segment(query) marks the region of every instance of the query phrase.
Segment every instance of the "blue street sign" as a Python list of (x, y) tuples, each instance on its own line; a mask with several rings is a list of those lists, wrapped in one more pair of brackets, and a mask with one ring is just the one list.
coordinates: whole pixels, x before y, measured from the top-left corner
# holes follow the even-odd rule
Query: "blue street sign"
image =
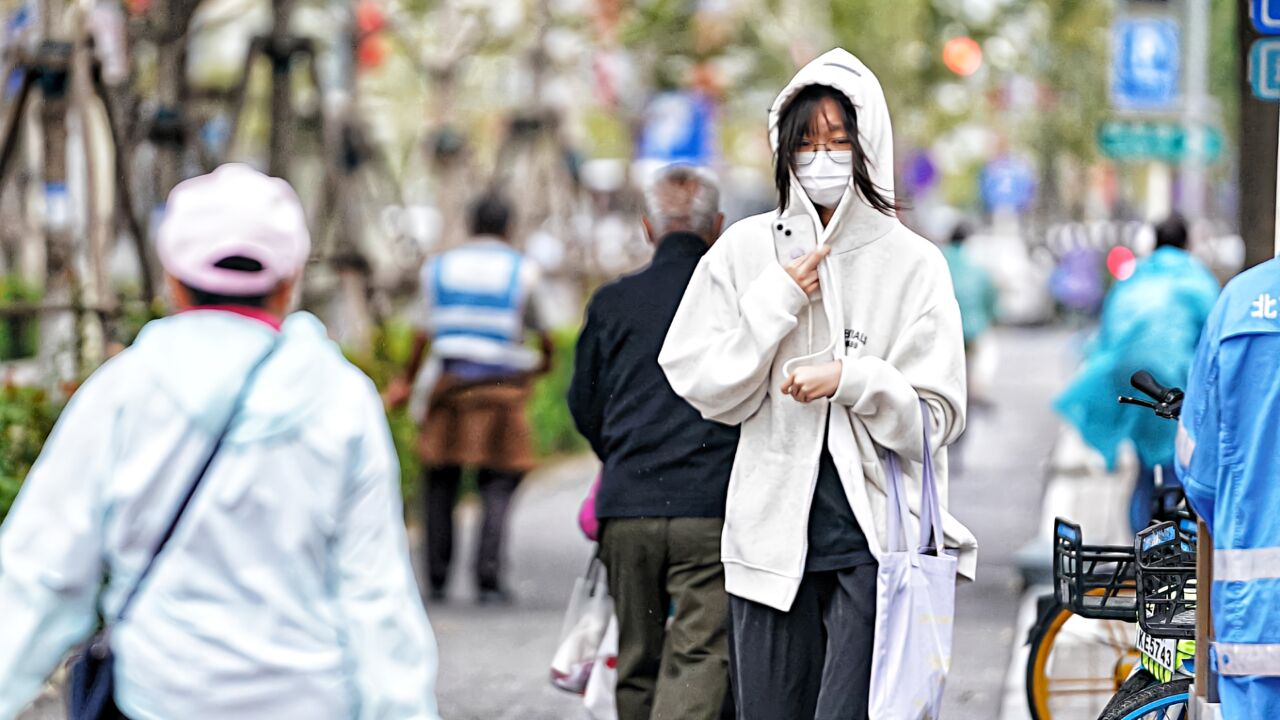
[(1035, 179), (1031, 166), (1024, 160), (1014, 155), (994, 160), (987, 164), (981, 173), (980, 188), (983, 201), (990, 210), (1008, 210), (1019, 212), (1026, 210), (1035, 196)]
[(1129, 110), (1161, 110), (1171, 108), (1178, 99), (1180, 80), (1180, 32), (1177, 23), (1169, 19), (1144, 17), (1123, 19), (1114, 24), (1113, 37), (1111, 80), (1112, 103), (1118, 108)]
[(703, 96), (690, 92), (665, 92), (654, 97), (647, 110), (645, 123), (640, 140), (638, 156), (642, 159), (657, 160), (669, 163), (710, 164), (714, 156), (713, 115), (711, 103)]
[(1265, 35), (1280, 35), (1280, 0), (1250, 0), (1250, 18), (1255, 31)]
[(1280, 37), (1254, 41), (1250, 49), (1248, 72), (1253, 95), (1260, 100), (1272, 102), (1280, 102)]

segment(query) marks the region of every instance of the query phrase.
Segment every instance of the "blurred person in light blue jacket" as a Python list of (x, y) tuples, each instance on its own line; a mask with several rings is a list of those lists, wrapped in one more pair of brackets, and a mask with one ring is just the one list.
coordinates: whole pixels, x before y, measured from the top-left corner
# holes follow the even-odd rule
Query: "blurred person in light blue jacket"
[(1135, 532), (1146, 526), (1152, 517), (1157, 503), (1155, 477), (1158, 467), (1166, 487), (1177, 487), (1173, 467), (1175, 424), (1156, 416), (1117, 404), (1121, 394), (1132, 394), (1130, 379), (1134, 371), (1147, 370), (1164, 385), (1185, 386), (1200, 335), (1219, 293), (1219, 283), (1209, 270), (1187, 252), (1187, 229), (1184, 220), (1175, 215), (1156, 226), (1156, 251), (1138, 264), (1132, 276), (1112, 287), (1104, 303), (1099, 330), (1073, 383), (1055, 402), (1055, 409), (1079, 430), (1085, 442), (1102, 455), (1110, 468), (1114, 468), (1121, 442), (1133, 442), (1141, 468), (1130, 509), (1130, 521)]
[(967, 355), (973, 351), (974, 346), (995, 323), (999, 296), (989, 272), (971, 260), (965, 244), (972, 232), (968, 224), (962, 222), (956, 226), (951, 235), (949, 243), (941, 248), (948, 265), (957, 301), (960, 306), (963, 336)]
[(135, 344), (100, 368), (71, 399), (0, 532), (0, 720), (14, 717), (68, 651), (91, 636), (99, 615), (114, 619), (229, 417), (248, 370), (274, 345), (189, 507), (125, 618), (108, 635), (115, 658), (115, 704), (132, 720), (198, 720), (304, 718), (438, 718), (434, 693), (436, 647), (410, 568), (401, 504), (397, 461), (381, 402), (371, 381), (346, 361), (313, 315), (287, 312), (311, 247), (302, 208), (290, 185), (241, 165), (226, 165), (174, 188), (158, 236), (158, 250), (179, 314), (147, 324)]
[(999, 294), (989, 272), (971, 259), (966, 243), (972, 232), (967, 222), (960, 222), (953, 230), (949, 242), (941, 248), (948, 266), (957, 301), (960, 308), (967, 369), (968, 401), (971, 407), (984, 404), (988, 401), (981, 391), (981, 384), (976, 382), (978, 374), (975, 369), (975, 360), (984, 336), (996, 322)]

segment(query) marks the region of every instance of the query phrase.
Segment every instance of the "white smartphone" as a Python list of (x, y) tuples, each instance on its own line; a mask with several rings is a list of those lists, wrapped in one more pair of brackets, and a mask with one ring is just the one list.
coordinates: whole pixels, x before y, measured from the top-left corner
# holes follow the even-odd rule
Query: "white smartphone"
[(771, 222), (777, 257), (780, 264), (785, 265), (817, 248), (817, 236), (812, 220), (805, 216), (793, 216), (784, 218), (773, 218)]

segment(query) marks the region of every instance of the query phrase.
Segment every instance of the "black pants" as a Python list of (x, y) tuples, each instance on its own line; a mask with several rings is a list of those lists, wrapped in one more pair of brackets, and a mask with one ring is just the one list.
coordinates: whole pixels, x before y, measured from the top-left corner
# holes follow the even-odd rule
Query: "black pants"
[(848, 569), (806, 574), (789, 613), (731, 595), (732, 640), (729, 647), (732, 685), (740, 720), (867, 720), (874, 632), (877, 565), (867, 564)]
[[(512, 498), (523, 473), (478, 469), (477, 484), (483, 507), (483, 513), (476, 564), (477, 584), (482, 591), (500, 589), (505, 526)], [(443, 466), (426, 470), (423, 496), (426, 507), (428, 576), (433, 590), (443, 590), (447, 582), (453, 554), (454, 530), (453, 514), (461, 482), (462, 468), (455, 466)]]

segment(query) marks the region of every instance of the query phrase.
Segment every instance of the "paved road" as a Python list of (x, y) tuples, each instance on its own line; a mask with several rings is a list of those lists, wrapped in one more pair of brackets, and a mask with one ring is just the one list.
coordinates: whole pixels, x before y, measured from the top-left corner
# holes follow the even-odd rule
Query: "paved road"
[[(994, 337), (999, 368), (990, 392), (996, 407), (975, 417), (963, 451), (963, 470), (951, 480), (951, 510), (974, 530), (982, 546), (979, 581), (959, 588), (954, 660), (947, 698), (947, 717), (952, 720), (991, 720), (999, 716), (1009, 662), (1021, 640), (1016, 631), (1022, 590), (1014, 554), (1034, 533), (1040, 514), (1045, 462), (1058, 427), (1048, 403), (1068, 372), (1067, 334), (1057, 330), (1001, 330)], [(519, 602), (514, 608), (476, 608), (467, 567), (474, 544), (465, 542), (450, 602), (428, 609), (439, 640), (442, 662), (438, 691), (443, 715), (451, 720), (574, 720), (583, 716), (577, 699), (550, 688), (546, 667), (555, 646), (564, 605), (575, 577), (587, 564), (591, 548), (576, 531), (576, 510), (597, 468), (593, 459), (579, 458), (546, 469), (529, 478), (517, 499), (512, 520), (510, 552), (512, 575)], [(462, 508), (464, 525), (474, 526), (475, 507)]]

